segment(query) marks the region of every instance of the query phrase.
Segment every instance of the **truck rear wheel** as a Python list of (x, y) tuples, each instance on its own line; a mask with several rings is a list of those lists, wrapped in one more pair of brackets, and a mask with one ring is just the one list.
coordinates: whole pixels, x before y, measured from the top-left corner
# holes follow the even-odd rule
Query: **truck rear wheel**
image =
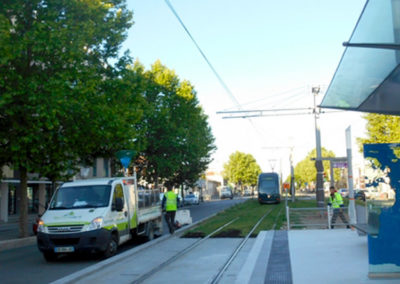
[(112, 234), (112, 235), (110, 239), (106, 249), (104, 253), (104, 258), (108, 258), (116, 254), (118, 245), (118, 240), (116, 234)]

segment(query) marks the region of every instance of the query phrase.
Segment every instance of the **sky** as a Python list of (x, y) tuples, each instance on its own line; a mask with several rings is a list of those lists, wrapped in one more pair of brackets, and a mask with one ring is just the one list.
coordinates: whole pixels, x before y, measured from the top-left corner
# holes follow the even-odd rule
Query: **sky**
[[(314, 98), (310, 88), (318, 85), (322, 90), (316, 98), (317, 104), (321, 101), (338, 65), (344, 50), (342, 43), (349, 39), (365, 4), (366, 0), (274, 0), (169, 0), (191, 34), (233, 95), (234, 100), (223, 87), (164, 0), (127, 0), (128, 8), (133, 11), (134, 24), (130, 29), (122, 50), (129, 49), (133, 58), (139, 60), (148, 70), (157, 59), (169, 68), (174, 70), (181, 80), (188, 80), (194, 85), (200, 104), (209, 118), (217, 149), (213, 155), (213, 162), (209, 165), (210, 170), (219, 171), (228, 160), (230, 154), (239, 151), (253, 155), (264, 172), (274, 170), (282, 173), (284, 178), (289, 174), (290, 147), (293, 147), (293, 160), (295, 164), (303, 159), (316, 145), (314, 116), (310, 114), (304, 115), (255, 117), (250, 119), (224, 119), (218, 112), (240, 110), (267, 110), (279, 108), (313, 108)], [(365, 137), (365, 120), (361, 118), (361, 113), (345, 111), (332, 113), (326, 109), (317, 120), (321, 130), (321, 142), (323, 147), (334, 152), (337, 157), (344, 157), (346, 153), (345, 130), (351, 125), (354, 158), (358, 161), (359, 155), (355, 137)]]

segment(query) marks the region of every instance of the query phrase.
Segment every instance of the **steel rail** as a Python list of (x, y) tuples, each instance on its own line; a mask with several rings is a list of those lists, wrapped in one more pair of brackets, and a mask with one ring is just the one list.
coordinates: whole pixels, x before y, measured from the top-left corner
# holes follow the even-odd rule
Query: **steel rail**
[(236, 256), (249, 239), (251, 235), (263, 220), (263, 219), (271, 213), (274, 208), (271, 208), (268, 212), (263, 215), (253, 227), (249, 233), (246, 236), (240, 243), (221, 269), (219, 270), (218, 274), (213, 277), (208, 283), (210, 284), (214, 284), (218, 283), (224, 273), (228, 268), (235, 258)]
[(154, 268), (141, 276), (137, 279), (130, 283), (135, 284), (141, 283), (150, 277), (163, 269), (172, 262), (176, 260), (195, 248), (213, 235), (234, 222), (240, 218), (236, 216), (236, 218), (225, 224), (214, 231), (205, 237), (197, 241), (183, 250), (179, 252), (159, 265), (158, 267)]

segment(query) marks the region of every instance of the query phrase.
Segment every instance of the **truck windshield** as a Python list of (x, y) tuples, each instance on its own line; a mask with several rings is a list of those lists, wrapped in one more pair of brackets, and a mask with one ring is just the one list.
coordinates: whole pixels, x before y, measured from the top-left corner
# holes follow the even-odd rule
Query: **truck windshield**
[(56, 193), (50, 204), (49, 209), (55, 209), (53, 210), (62, 209), (90, 208), (107, 207), (109, 203), (111, 187), (110, 185), (91, 185), (89, 186), (63, 187), (59, 188)]

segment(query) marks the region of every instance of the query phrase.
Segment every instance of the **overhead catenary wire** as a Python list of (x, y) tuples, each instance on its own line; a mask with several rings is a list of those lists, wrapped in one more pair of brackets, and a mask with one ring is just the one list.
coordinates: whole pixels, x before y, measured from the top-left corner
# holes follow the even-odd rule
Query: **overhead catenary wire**
[[(240, 104), (230, 89), (216, 70), (201, 48), (192, 35), (172, 5), (169, 0), (164, 0), (166, 4), (177, 19), (196, 47), (218, 80), (238, 109), (242, 108)], [(261, 132), (255, 125), (252, 120), (250, 118), (246, 119), (248, 120), (256, 132), (259, 137), (263, 140), (264, 140), (263, 134)]]
[(236, 105), (239, 109), (241, 107), (238, 101), (229, 88), (222, 78), (211, 63), (210, 61), (205, 54), (192, 35), (188, 29), (185, 25), (180, 17), (172, 5), (169, 0), (164, 0), (167, 5), (175, 16), (183, 28), (194, 44), (214, 74), (217, 78), (220, 83), (230, 97), (231, 99)]
[[(299, 98), (304, 95), (305, 86), (301, 86), (301, 87), (294, 88), (289, 90), (287, 90), (268, 96), (266, 96), (263, 98), (241, 104), (242, 108), (244, 106), (250, 106), (254, 104), (255, 105), (260, 106), (260, 104), (264, 105), (273, 103), (278, 100), (282, 101), (283, 100), (288, 101), (286, 100), (290, 100), (294, 98)], [(223, 110), (225, 111), (234, 110), (233, 106), (232, 108), (227, 108)]]
[[(178, 14), (173, 6), (169, 0), (164, 0), (166, 4), (171, 11), (174, 15), (193, 43), (207, 64), (218, 80), (221, 85), (237, 108), (237, 109), (242, 110), (242, 107), (228, 86), (214, 67), (211, 62), (201, 48), (188, 29), (181, 18)], [(246, 118), (252, 126), (255, 131), (262, 141), (266, 140), (265, 139), (264, 135), (260, 130), (254, 123), (250, 117), (252, 116), (243, 116), (243, 118)], [(293, 95), (288, 99), (293, 99), (297, 96)]]

